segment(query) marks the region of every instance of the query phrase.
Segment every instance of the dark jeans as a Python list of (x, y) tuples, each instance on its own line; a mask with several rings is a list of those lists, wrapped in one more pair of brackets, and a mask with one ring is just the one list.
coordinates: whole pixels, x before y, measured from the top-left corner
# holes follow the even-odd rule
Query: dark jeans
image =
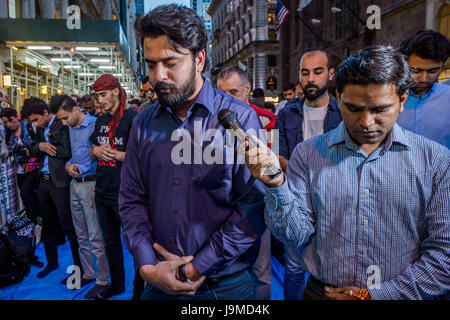
[(30, 172), (22, 174), (17, 174), (17, 181), (18, 187), (20, 191), (20, 195), (24, 205), (26, 212), (27, 217), (35, 224), (37, 223), (37, 219), (40, 215), (39, 210), (39, 203), (38, 196), (36, 192), (39, 186), (39, 170), (35, 170)]
[(100, 225), (102, 230), (106, 253), (110, 270), (111, 282), (111, 286), (123, 288), (125, 287), (125, 273), (121, 237), (121, 222), (118, 210), (118, 199), (105, 198), (97, 195), (95, 197), (95, 203)]
[(145, 284), (145, 282), (140, 275), (138, 270), (135, 270), (135, 276), (133, 282), (133, 293), (132, 300), (139, 300), (144, 290)]
[(65, 242), (65, 235), (68, 238), (70, 245), (74, 264), (81, 268), (81, 264), (79, 256), (77, 236), (74, 229), (70, 206), (70, 192), (69, 187), (63, 188), (56, 188), (51, 181), (41, 178), (39, 186), (39, 203), (41, 215), (43, 219), (42, 239), (44, 246), (47, 260), (49, 265), (54, 265), (58, 263), (58, 253), (57, 246)]
[(209, 288), (206, 281), (199, 288), (194, 296), (190, 296), (180, 295), (176, 296), (167, 294), (148, 283), (146, 285), (140, 300), (255, 300), (255, 282), (254, 277), (249, 270), (247, 270), (235, 276), (219, 282), (219, 284), (213, 288)]

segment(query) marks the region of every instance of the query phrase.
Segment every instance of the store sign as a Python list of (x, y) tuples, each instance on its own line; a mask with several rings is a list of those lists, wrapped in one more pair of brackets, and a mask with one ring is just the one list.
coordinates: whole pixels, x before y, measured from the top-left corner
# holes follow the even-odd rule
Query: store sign
[(2, 80), (3, 80), (2, 82), (4, 87), (11, 87), (12, 85), (12, 79), (10, 74), (3, 74)]
[(266, 84), (266, 88), (269, 90), (277, 90), (277, 81), (275, 77), (271, 76), (267, 78)]

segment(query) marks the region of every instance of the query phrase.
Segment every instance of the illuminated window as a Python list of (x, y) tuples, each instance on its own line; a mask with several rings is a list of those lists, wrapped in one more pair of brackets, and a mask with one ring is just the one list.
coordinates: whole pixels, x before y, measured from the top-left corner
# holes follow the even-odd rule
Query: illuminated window
[(276, 17), (275, 12), (269, 12), (268, 15), (268, 24), (271, 25), (275, 24), (275, 21)]

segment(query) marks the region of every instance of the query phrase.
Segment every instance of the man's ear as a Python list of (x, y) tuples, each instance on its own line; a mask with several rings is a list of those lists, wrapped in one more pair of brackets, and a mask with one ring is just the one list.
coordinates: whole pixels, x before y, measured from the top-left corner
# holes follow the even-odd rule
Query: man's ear
[(115, 88), (112, 90), (113, 94), (113, 95), (117, 96), (121, 93), (120, 92), (119, 88)]
[(407, 89), (404, 94), (400, 96), (400, 111), (399, 111), (400, 113), (404, 111), (404, 105), (406, 101), (409, 94), (409, 92)]
[(197, 72), (202, 73), (203, 70), (205, 66), (206, 60), (206, 51), (204, 50), (202, 50), (198, 53), (197, 54), (195, 60), (196, 70)]
[(251, 85), (250, 82), (247, 82), (244, 86), (245, 93), (247, 96), (247, 98), (250, 94), (251, 89)]
[(329, 73), (329, 79), (330, 81), (333, 80), (334, 75), (336, 70), (334, 68), (330, 68)]

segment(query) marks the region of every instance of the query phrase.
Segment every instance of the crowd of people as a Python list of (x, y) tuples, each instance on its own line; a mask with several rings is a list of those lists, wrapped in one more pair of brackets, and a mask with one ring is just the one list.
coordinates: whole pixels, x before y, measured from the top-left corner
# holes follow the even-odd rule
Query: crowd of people
[[(298, 67), (299, 81), (282, 88), (284, 99), (276, 106), (265, 101), (263, 88), (252, 90), (247, 72), (236, 66), (224, 67), (213, 84), (204, 77), (207, 37), (203, 22), (191, 9), (176, 5), (159, 6), (135, 21), (135, 31), (142, 44), (149, 75), (143, 79), (139, 98), (127, 97), (118, 79), (106, 73), (94, 81), (92, 93), (82, 97), (63, 95), (52, 96), (49, 103), (34, 97), (25, 100), (19, 116), (14, 109), (4, 108), (0, 115), (5, 128), (2, 154), (17, 154), (20, 147), (25, 155), (17, 158), (17, 182), (27, 215), (37, 226), (42, 219), (42, 238), (47, 262), (36, 277), (43, 279), (59, 267), (57, 247), (68, 239), (74, 264), (82, 270), (81, 287), (96, 282), (85, 298), (101, 300), (107, 299), (126, 290), (122, 237), (133, 256), (135, 268), (132, 299), (271, 299), (271, 254), (285, 266), (284, 295), (288, 300), (427, 299), (447, 294), (450, 287), (450, 193), (450, 130), (449, 122), (450, 86), (437, 82), (444, 64), (450, 54), (449, 39), (432, 30), (419, 32), (403, 42), (399, 49), (381, 45), (362, 49), (344, 60), (338, 68), (332, 66), (329, 52), (324, 48), (309, 48), (302, 55)], [(265, 130), (266, 136), (253, 137), (259, 145), (250, 149), (249, 141), (231, 146), (235, 156), (244, 155), (247, 164), (197, 163), (194, 152), (178, 148), (179, 140), (173, 138), (176, 130), (193, 135), (188, 141), (194, 151), (199, 146), (194, 134), (207, 137), (212, 128), (226, 135), (217, 118), (218, 111), (229, 109), (245, 129)], [(272, 176), (263, 172), (272, 165), (281, 168), (281, 175)], [(375, 283), (370, 279), (371, 269), (378, 272)], [(174, 149), (183, 162), (173, 162)], [(204, 140), (200, 144), (201, 151), (209, 147)], [(333, 81), (337, 91), (329, 90)], [(67, 285), (70, 275), (61, 282)]]

